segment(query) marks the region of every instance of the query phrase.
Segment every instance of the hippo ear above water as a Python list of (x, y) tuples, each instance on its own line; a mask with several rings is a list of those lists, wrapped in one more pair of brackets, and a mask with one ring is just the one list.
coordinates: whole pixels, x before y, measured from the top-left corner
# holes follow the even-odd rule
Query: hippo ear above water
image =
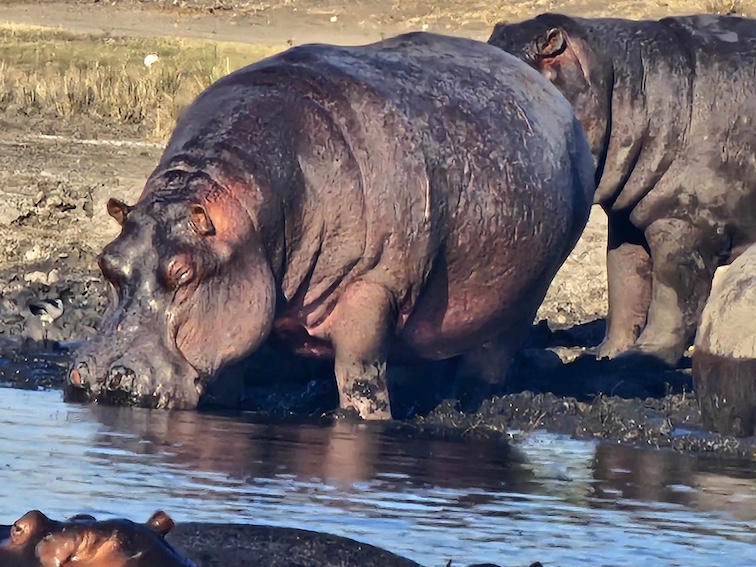
[(539, 51), (539, 55), (544, 58), (548, 58), (555, 57), (563, 53), (567, 47), (566, 33), (561, 28), (552, 28), (540, 39), (538, 45)]
[(189, 206), (189, 213), (191, 224), (195, 231), (202, 236), (209, 236), (215, 234), (215, 228), (204, 206), (195, 203)]
[(130, 206), (119, 200), (114, 198), (110, 198), (107, 203), (107, 208), (108, 214), (112, 217), (122, 226), (133, 207)]
[(147, 525), (160, 535), (164, 536), (168, 534), (175, 525), (171, 517), (166, 513), (161, 510), (159, 510), (152, 515), (147, 522)]

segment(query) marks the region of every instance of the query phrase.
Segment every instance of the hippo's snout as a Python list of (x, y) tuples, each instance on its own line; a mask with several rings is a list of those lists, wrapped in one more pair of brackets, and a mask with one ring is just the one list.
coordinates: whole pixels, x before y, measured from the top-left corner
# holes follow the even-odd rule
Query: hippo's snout
[[(86, 403), (96, 402), (111, 405), (132, 405), (156, 408), (194, 409), (197, 405), (204, 389), (197, 379), (197, 373), (186, 365), (171, 364), (166, 357), (157, 356), (148, 357), (139, 348), (115, 360), (109, 360), (106, 364), (98, 363), (93, 356), (80, 354), (69, 369), (66, 397), (67, 401)], [(152, 357), (157, 364), (151, 364)], [(156, 379), (162, 376), (163, 381)], [(169, 378), (166, 384), (165, 377)]]
[(84, 358), (77, 358), (69, 369), (68, 380), (66, 386), (66, 398), (72, 401), (85, 403), (90, 402), (93, 394), (92, 387), (94, 378), (93, 367), (94, 369), (93, 361), (88, 357)]

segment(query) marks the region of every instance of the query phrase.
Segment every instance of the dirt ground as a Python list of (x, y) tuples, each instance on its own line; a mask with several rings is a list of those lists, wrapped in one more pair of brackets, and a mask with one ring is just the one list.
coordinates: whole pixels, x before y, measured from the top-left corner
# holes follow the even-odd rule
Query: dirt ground
[[(105, 290), (94, 260), (99, 249), (117, 234), (117, 223), (105, 214), (105, 202), (112, 196), (133, 203), (161, 152), (161, 145), (141, 140), (128, 128), (104, 128), (84, 119), (65, 122), (0, 112), (0, 188), (4, 200), (0, 212), (0, 293), (0, 378), (19, 386), (60, 385), (66, 349), (92, 334), (106, 303)], [(689, 369), (663, 375), (645, 375), (636, 369), (604, 372), (589, 354), (602, 337), (606, 302), (605, 250), (606, 218), (597, 207), (578, 245), (554, 281), (539, 314), (556, 333), (539, 326), (530, 347), (521, 352), (508, 396), (491, 400), (476, 413), (459, 415), (456, 407), (447, 403), (422, 419), (427, 423), (463, 425), (465, 430), (499, 431), (507, 427), (546, 426), (574, 433), (756, 458), (756, 444), (749, 440), (673, 435), (674, 427), (695, 427), (700, 419), (690, 389)], [(754, 1), (707, 1), (615, 0), (486, 2), (455, 0), (378, 2), (374, 1), (287, 0), (279, 2), (132, 0), (46, 0), (26, 1), (0, 0), (0, 22), (61, 27), (69, 31), (134, 37), (173, 36), (285, 46), (317, 41), (347, 44), (369, 42), (401, 32), (424, 29), (486, 40), (494, 21), (523, 19), (548, 10), (581, 15), (621, 15), (636, 18), (705, 11), (754, 12)], [(304, 394), (266, 390), (265, 403), (284, 409), (325, 410), (334, 393), (327, 384)], [(60, 301), (64, 312), (51, 325), (42, 321), (40, 301)], [(597, 393), (619, 396), (588, 401)], [(638, 430), (638, 418), (651, 425)], [(517, 394), (520, 385), (530, 391)]]

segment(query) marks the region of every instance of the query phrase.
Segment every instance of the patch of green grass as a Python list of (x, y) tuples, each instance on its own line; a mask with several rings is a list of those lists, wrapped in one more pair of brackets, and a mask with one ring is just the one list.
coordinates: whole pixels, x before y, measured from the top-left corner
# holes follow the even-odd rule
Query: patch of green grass
[[(137, 124), (150, 138), (162, 140), (169, 134), (182, 110), (203, 90), (213, 82), (232, 71), (280, 51), (273, 46), (165, 38), (130, 39), (101, 36), (80, 35), (48, 28), (12, 26), (0, 26), (0, 111), (68, 117), (82, 115), (122, 124)], [(145, 57), (151, 54), (157, 55), (157, 61), (148, 68), (145, 64)]]

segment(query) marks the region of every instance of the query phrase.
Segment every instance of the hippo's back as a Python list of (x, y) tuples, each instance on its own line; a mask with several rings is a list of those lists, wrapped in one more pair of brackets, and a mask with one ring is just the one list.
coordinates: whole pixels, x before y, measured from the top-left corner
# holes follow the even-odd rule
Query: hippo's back
[[(552, 211), (542, 206), (542, 215), (555, 223), (567, 221), (584, 201), (592, 199), (592, 167), (586, 141), (569, 103), (550, 82), (519, 59), (484, 42), (423, 32), (413, 32), (363, 46), (344, 46), (309, 44), (293, 48), (250, 66), (229, 77), (230, 83), (277, 85), (325, 108), (339, 126), (353, 149), (362, 147), (374, 162), (387, 145), (398, 147), (398, 154), (384, 164), (392, 169), (414, 152), (430, 178), (426, 182), (450, 200), (486, 199), (493, 191), (519, 201), (537, 201), (554, 195)], [(468, 183), (466, 169), (496, 173), (484, 183)], [(561, 186), (557, 180), (571, 178)], [(510, 206), (512, 214), (521, 213)]]
[(756, 20), (742, 17), (701, 14), (699, 15), (670, 17), (660, 20), (661, 24), (669, 28), (680, 37), (683, 43), (687, 43), (692, 53), (714, 56), (720, 59), (727, 59), (735, 55), (747, 58), (741, 63), (752, 64), (756, 61)]
[[(201, 97), (218, 98), (221, 90), (242, 89), (249, 91), (262, 86), (280, 88), (318, 103), (345, 125), (345, 129), (364, 126), (375, 119), (377, 129), (388, 119), (402, 122), (402, 134), (420, 136), (430, 128), (433, 132), (431, 143), (422, 145), (431, 161), (451, 143), (455, 130), (468, 129), (467, 137), (472, 143), (465, 151), (473, 155), (478, 149), (488, 153), (488, 146), (496, 146), (514, 163), (523, 152), (544, 156), (543, 162), (548, 164), (550, 156), (564, 154), (566, 145), (574, 143), (574, 113), (568, 102), (551, 83), (520, 60), (483, 42), (423, 32), (412, 32), (371, 44), (358, 46), (341, 46), (326, 44), (307, 44), (290, 49), (234, 72), (211, 86)], [(541, 169), (539, 175), (548, 177), (554, 172)], [(442, 130), (450, 130), (451, 136), (445, 136)]]

